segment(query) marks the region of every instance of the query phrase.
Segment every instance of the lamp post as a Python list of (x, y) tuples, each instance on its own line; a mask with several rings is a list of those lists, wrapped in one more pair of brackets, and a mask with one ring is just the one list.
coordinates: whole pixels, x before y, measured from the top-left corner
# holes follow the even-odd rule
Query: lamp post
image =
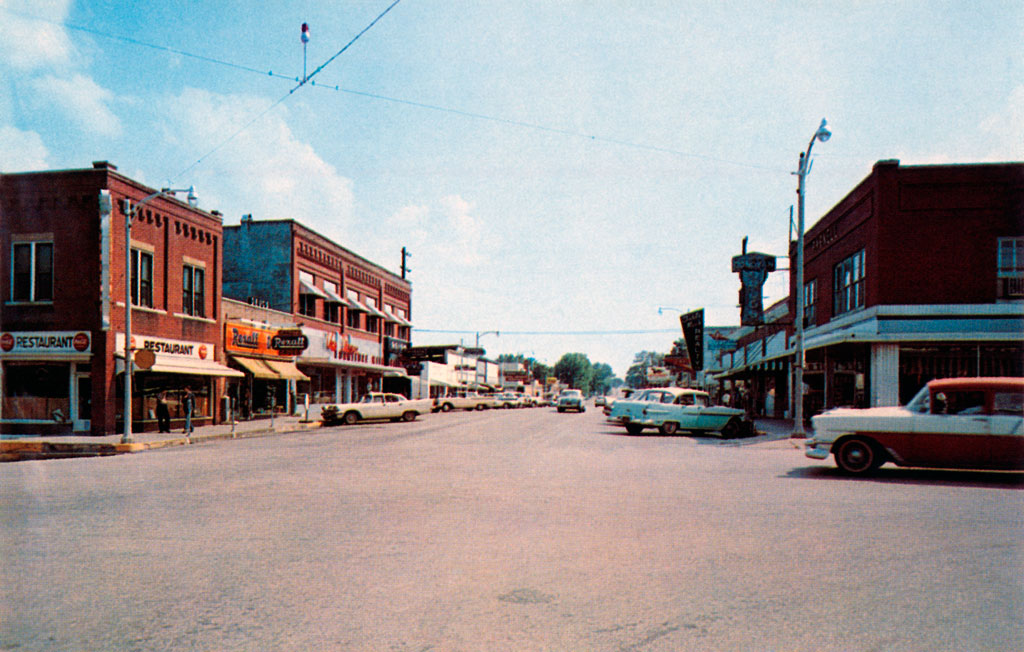
[(184, 189), (177, 189), (165, 188), (151, 194), (134, 205), (126, 198), (124, 207), (125, 221), (125, 326), (124, 355), (125, 359), (123, 413), (124, 427), (121, 443), (129, 443), (133, 442), (132, 431), (132, 384), (134, 368), (131, 345), (132, 325), (132, 298), (131, 294), (133, 283), (131, 271), (131, 223), (143, 205), (158, 197), (179, 192), (188, 192), (187, 198), (190, 206), (195, 206), (196, 198), (194, 185)]
[(796, 280), (795, 351), (794, 424), (792, 438), (805, 438), (803, 401), (804, 347), (804, 241), (805, 209), (805, 189), (806, 179), (811, 167), (811, 151), (815, 141), (827, 142), (832, 133), (826, 128), (826, 120), (822, 119), (820, 126), (812, 137), (806, 150), (800, 156), (798, 170), (792, 174), (798, 175), (798, 214), (796, 268)]
[(488, 331), (484, 332), (476, 332), (476, 348), (479, 348), (480, 337), (490, 334), (494, 334), (500, 337), (500, 331)]

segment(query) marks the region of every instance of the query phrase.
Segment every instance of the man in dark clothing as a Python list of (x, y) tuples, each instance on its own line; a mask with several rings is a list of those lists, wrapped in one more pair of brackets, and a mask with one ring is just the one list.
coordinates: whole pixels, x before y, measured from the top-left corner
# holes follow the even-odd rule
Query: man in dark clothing
[(156, 413), (158, 424), (159, 433), (170, 433), (170, 415), (166, 392), (162, 392), (157, 396)]
[(195, 398), (190, 388), (186, 386), (184, 396), (182, 400), (182, 405), (185, 415), (185, 424), (184, 433), (190, 435), (193, 431), (192, 417), (195, 406)]

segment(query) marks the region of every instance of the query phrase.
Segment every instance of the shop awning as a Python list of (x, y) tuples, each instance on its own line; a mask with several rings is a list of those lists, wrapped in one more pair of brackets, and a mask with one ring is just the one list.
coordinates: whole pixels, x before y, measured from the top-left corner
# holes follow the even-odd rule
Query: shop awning
[(336, 293), (331, 291), (332, 290), (326, 288), (322, 291), (326, 294), (326, 301), (339, 304), (348, 307), (352, 307), (350, 302)]
[[(213, 361), (201, 360), (177, 360), (169, 361), (158, 358), (157, 362), (149, 369), (143, 370), (136, 367), (135, 372), (146, 372), (171, 373), (187, 375), (198, 375), (228, 377), (244, 377), (243, 373)], [(116, 357), (115, 366), (115, 373), (123, 373), (124, 369), (123, 355)]]
[(386, 306), (385, 306), (384, 310), (387, 320), (394, 322), (402, 326), (412, 327), (413, 324), (409, 321), (401, 317), (396, 314)]
[(300, 294), (314, 295), (323, 299), (328, 299), (328, 295), (308, 282), (300, 280)]
[(275, 372), (279, 378), (287, 380), (306, 381), (311, 379), (299, 370), (296, 366), (294, 362), (281, 360), (273, 360), (265, 359), (261, 361)]
[(264, 364), (263, 360), (255, 358), (251, 358), (240, 356), (231, 356), (232, 361), (246, 369), (251, 374), (256, 378), (267, 379), (279, 379), (278, 373)]

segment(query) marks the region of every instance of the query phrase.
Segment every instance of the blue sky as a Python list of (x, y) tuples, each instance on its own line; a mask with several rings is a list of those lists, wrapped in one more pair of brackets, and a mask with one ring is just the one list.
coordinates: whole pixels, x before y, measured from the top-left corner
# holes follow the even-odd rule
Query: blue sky
[[(249, 212), (257, 219), (293, 218), (397, 273), (403, 245), (412, 252), (414, 344), (475, 342), (475, 332), (502, 331), (481, 338), (490, 355), (524, 352), (552, 365), (564, 352), (582, 352), (624, 374), (637, 350), (668, 350), (678, 333), (678, 309), (706, 308), (708, 325), (736, 325), (738, 280), (729, 265), (747, 235), (751, 249), (785, 255), (798, 155), (825, 116), (834, 137), (816, 145), (806, 204), (809, 226), (864, 178), (878, 159), (898, 158), (905, 164), (1024, 160), (1024, 8), (1020, 1), (938, 2), (495, 2), (403, 0), (307, 84), (289, 95), (303, 69), (300, 24), (309, 23), (308, 72), (325, 62), (384, 11), (392, 0), (346, 2), (233, 2), (0, 0), (0, 171), (89, 167), (94, 160), (111, 160), (121, 172), (152, 185), (197, 186), (201, 208), (221, 211), (230, 225)], [(788, 278), (779, 271), (765, 284), (768, 302), (785, 296)]]

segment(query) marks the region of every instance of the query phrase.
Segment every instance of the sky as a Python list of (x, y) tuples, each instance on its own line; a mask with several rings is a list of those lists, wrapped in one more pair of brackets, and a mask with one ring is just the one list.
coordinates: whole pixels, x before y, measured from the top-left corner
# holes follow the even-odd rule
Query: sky
[[(294, 219), (397, 274), (403, 246), (411, 252), (413, 345), (480, 343), (491, 357), (518, 352), (553, 366), (563, 353), (580, 352), (624, 375), (639, 350), (667, 352), (680, 334), (679, 313), (703, 307), (708, 327), (739, 324), (738, 277), (730, 268), (746, 236), (749, 250), (781, 256), (765, 287), (766, 306), (788, 294), (790, 207), (796, 203), (796, 162), (824, 117), (833, 138), (815, 144), (805, 198), (808, 228), (866, 177), (877, 160), (899, 159), (903, 165), (1024, 161), (1024, 4), (1016, 0), (778, 2), (405, 0), (242, 2), (0, 0), (0, 172), (86, 168), (99, 159), (153, 188), (196, 186), (200, 209), (222, 211), (225, 225), (237, 224), (244, 213), (258, 219)], [(311, 27), (304, 58), (301, 23)]]

